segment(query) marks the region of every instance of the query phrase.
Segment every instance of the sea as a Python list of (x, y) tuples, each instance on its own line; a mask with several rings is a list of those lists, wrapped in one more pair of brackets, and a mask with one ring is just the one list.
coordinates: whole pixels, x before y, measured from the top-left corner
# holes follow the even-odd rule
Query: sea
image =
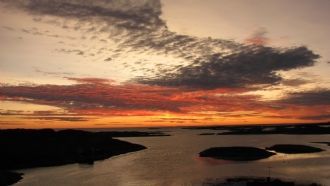
[[(159, 128), (154, 129), (139, 128), (141, 129), (94, 129), (92, 130), (106, 131), (123, 130), (127, 131), (131, 130), (138, 131), (164, 131), (172, 136), (154, 137), (127, 137), (118, 139), (143, 145), (148, 148), (144, 150), (118, 155), (105, 160), (97, 161), (92, 165), (78, 164), (72, 164), (60, 166), (26, 169), (17, 171), (24, 173), (23, 179), (16, 183), (17, 186), (57, 186), (61, 185), (84, 186), (101, 186), (105, 185), (114, 186), (189, 186), (212, 185), (228, 178), (245, 177), (264, 177), (279, 178), (288, 181), (294, 181), (302, 183), (310, 183), (315, 182), (325, 186), (330, 186), (330, 147), (325, 144), (310, 143), (313, 142), (330, 141), (330, 135), (219, 135), (198, 135), (202, 133), (215, 132), (221, 132), (208, 129)], [(262, 148), (268, 147), (275, 144), (299, 144), (308, 145), (324, 149), (325, 151), (319, 153), (299, 154), (283, 154), (279, 153), (269, 158), (257, 161), (237, 162), (198, 157), (198, 153), (210, 147), (241, 146), (250, 146)]]

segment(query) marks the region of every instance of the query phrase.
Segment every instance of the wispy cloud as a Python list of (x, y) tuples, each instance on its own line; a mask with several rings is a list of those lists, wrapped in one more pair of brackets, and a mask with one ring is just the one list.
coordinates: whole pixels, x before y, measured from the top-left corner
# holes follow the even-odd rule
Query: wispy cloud
[(227, 93), (240, 93), (246, 91), (243, 89), (223, 89), (204, 91), (166, 87), (137, 84), (114, 84), (111, 80), (95, 78), (68, 78), (77, 82), (77, 84), (69, 85), (38, 85), (16, 86), (4, 86), (0, 87), (0, 95), (14, 99), (25, 99), (35, 103), (42, 103), (66, 108), (67, 110), (78, 111), (88, 113), (95, 113), (108, 111), (109, 114), (114, 113), (133, 112), (138, 113), (138, 109), (143, 114), (154, 111), (165, 111), (183, 113), (191, 112), (196, 109), (200, 111), (209, 109), (234, 110), (238, 108), (247, 109), (253, 105), (256, 97), (239, 95), (235, 96), (224, 94)]
[(301, 119), (308, 120), (330, 120), (330, 113), (326, 114), (316, 115), (309, 116), (305, 116), (299, 118)]
[(267, 36), (267, 32), (268, 33), (266, 29), (264, 28), (260, 28), (254, 32), (250, 37), (245, 40), (246, 43), (256, 45), (264, 45), (268, 44), (270, 40), (269, 39)]
[(60, 116), (30, 116), (28, 117), (21, 117), (24, 119), (36, 119), (40, 120), (57, 121), (61, 121), (76, 122), (89, 121), (89, 119), (85, 117), (76, 117)]

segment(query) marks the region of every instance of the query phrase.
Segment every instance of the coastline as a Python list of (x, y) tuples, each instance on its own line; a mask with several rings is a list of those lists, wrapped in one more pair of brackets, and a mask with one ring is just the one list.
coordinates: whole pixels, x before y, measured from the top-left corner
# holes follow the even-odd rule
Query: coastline
[(146, 149), (146, 147), (142, 145), (131, 143), (117, 139), (113, 139), (113, 135), (118, 136), (149, 136), (153, 134), (137, 132), (131, 133), (91, 132), (76, 130), (67, 130), (57, 131), (50, 129), (42, 129), (38, 130), (26, 129), (10, 129), (6, 130), (0, 130), (0, 147), (2, 150), (2, 157), (0, 160), (1, 180), (0, 185), (9, 185), (17, 182), (22, 179), (23, 174), (15, 172), (15, 170), (20, 169), (41, 167), (56, 166), (75, 163), (88, 164), (93, 164), (93, 161), (102, 160), (121, 154), (138, 151)]

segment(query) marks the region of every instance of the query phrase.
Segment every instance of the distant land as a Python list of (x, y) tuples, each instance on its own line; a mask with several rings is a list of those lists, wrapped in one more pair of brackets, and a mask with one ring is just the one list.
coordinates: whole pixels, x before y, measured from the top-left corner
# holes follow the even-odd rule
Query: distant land
[(265, 149), (255, 147), (243, 146), (220, 147), (212, 147), (202, 151), (199, 154), (200, 157), (209, 157), (219, 159), (235, 161), (251, 161), (263, 159), (276, 155), (275, 151), (276, 152), (288, 154), (314, 153), (316, 153), (324, 151), (324, 149), (319, 148), (311, 146), (296, 144), (276, 144), (272, 146), (264, 148)]
[(279, 134), (287, 134), (304, 135), (308, 134), (315, 135), (330, 134), (330, 121), (325, 123), (302, 124), (282, 124), (270, 125), (272, 124), (266, 125), (254, 125), (248, 126), (250, 125), (228, 126), (216, 126), (194, 127), (184, 127), (183, 129), (199, 130), (203, 129), (207, 129), (216, 131), (218, 130), (222, 132), (216, 133), (209, 132), (205, 133), (201, 133), (200, 135), (256, 135)]
[(316, 183), (298, 183), (291, 181), (285, 181), (277, 178), (265, 177), (239, 177), (235, 178), (228, 178), (224, 181), (214, 180), (208, 181), (203, 183), (203, 185), (212, 186), (321, 186), (320, 184)]

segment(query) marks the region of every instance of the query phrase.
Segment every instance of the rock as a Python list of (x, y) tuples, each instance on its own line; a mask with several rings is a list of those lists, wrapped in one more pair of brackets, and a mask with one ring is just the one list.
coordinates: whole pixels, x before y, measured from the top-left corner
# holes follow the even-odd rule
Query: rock
[(210, 148), (199, 153), (200, 158), (201, 157), (211, 157), (219, 159), (229, 160), (236, 161), (250, 161), (268, 158), (269, 157), (273, 155), (275, 155), (275, 153), (270, 152), (263, 149), (261, 149), (253, 147), (242, 147), (238, 146), (236, 147), (216, 147)]

